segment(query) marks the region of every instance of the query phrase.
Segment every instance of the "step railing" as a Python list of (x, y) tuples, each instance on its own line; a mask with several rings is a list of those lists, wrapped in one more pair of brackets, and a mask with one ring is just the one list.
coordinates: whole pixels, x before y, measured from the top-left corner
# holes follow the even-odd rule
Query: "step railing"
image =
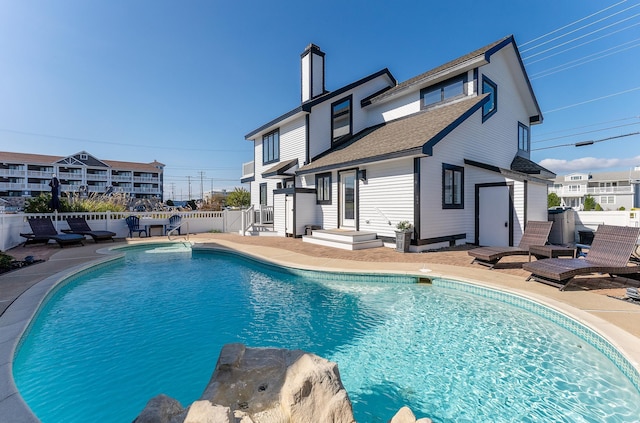
[(167, 234), (169, 240), (172, 241), (179, 238), (172, 238), (172, 234), (175, 235), (176, 231), (178, 231), (184, 226), (186, 226), (186, 236), (179, 233), (180, 237), (184, 237), (184, 239), (188, 241), (189, 239), (189, 221), (187, 220), (182, 222), (177, 226), (168, 231)]
[(245, 236), (247, 231), (255, 224), (255, 218), (254, 207), (253, 205), (248, 208), (242, 211), (241, 218), (241, 228), (239, 232), (241, 236)]

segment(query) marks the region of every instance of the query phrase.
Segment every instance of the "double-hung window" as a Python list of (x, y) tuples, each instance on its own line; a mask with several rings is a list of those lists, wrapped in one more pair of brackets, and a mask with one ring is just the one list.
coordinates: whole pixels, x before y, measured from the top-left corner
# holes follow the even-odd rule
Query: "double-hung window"
[(482, 90), (483, 94), (489, 93), (489, 99), (483, 106), (482, 121), (485, 121), (494, 114), (497, 110), (497, 85), (488, 78), (483, 75), (482, 82)]
[(465, 93), (465, 84), (467, 80), (466, 74), (464, 74), (450, 79), (435, 85), (425, 88), (420, 91), (421, 105), (421, 109), (427, 108), (435, 104), (458, 97), (462, 97)]
[(279, 130), (276, 130), (263, 136), (263, 164), (273, 163), (279, 161)]
[(316, 175), (316, 188), (317, 204), (331, 204), (331, 173), (324, 173)]
[(336, 143), (348, 137), (352, 134), (352, 99), (351, 96), (340, 100), (332, 104), (331, 108), (332, 114), (332, 142)]
[(462, 167), (443, 163), (442, 168), (442, 209), (464, 209), (464, 168)]
[(518, 123), (518, 150), (528, 152), (530, 147), (530, 136), (529, 127), (519, 122)]

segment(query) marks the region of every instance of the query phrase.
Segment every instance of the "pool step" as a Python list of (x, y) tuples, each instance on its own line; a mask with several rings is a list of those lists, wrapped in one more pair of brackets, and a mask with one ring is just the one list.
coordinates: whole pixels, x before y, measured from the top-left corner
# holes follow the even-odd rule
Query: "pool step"
[(304, 242), (336, 248), (347, 250), (357, 250), (382, 247), (384, 242), (377, 238), (377, 234), (374, 232), (356, 231), (333, 229), (329, 230), (313, 230), (312, 234), (301, 237)]

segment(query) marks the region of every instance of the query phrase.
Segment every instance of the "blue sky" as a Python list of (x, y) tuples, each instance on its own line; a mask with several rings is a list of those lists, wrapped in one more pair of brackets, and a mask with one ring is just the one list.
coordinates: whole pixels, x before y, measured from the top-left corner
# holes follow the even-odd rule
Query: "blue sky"
[[(596, 0), (478, 1), (466, 0), (452, 2), (352, 0), (294, 1), (258, 1), (74, 0), (0, 0), (0, 150), (66, 156), (84, 150), (102, 159), (149, 162), (155, 159), (166, 164), (165, 198), (187, 199), (190, 178), (192, 197), (198, 197), (201, 189), (230, 189), (240, 185), (241, 164), (252, 160), (252, 144), (243, 135), (300, 104), (300, 53), (312, 42), (326, 53), (326, 89), (334, 90), (386, 67), (400, 82), (513, 33), (518, 43), (545, 121), (532, 129), (532, 159), (561, 175), (574, 171), (624, 170), (640, 164), (640, 135), (627, 135), (640, 130), (640, 1)], [(595, 144), (576, 148), (573, 143), (594, 140)]]

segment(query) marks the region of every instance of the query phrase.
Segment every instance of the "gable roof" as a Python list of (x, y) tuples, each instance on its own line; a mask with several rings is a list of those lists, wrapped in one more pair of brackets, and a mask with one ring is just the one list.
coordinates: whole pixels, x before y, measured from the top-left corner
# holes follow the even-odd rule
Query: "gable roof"
[[(89, 154), (84, 152), (78, 153), (75, 155), (66, 157), (26, 153), (4, 152), (0, 151), (0, 162), (17, 163), (28, 163), (48, 165), (60, 164), (63, 160), (83, 154)], [(75, 165), (80, 166), (84, 166), (101, 167), (105, 165), (117, 169), (136, 170), (154, 172), (159, 172), (158, 166), (165, 166), (162, 163), (155, 161), (151, 163), (127, 162), (122, 161), (104, 160), (99, 161), (104, 165), (97, 165), (80, 162), (76, 159)]]
[(529, 92), (535, 106), (538, 118), (535, 122), (542, 122), (542, 114), (532, 88), (513, 35), (510, 35), (469, 53), (407, 80), (384, 92), (367, 100), (367, 103), (362, 105), (375, 104), (385, 101), (395, 96), (423, 86), (427, 86), (468, 70), (490, 63), (491, 56), (504, 48), (512, 45)]
[(457, 102), (410, 115), (372, 127), (366, 129), (355, 135), (347, 142), (316, 158), (310, 163), (300, 168), (296, 174), (312, 173), (336, 168), (356, 165), (376, 161), (400, 157), (423, 155), (430, 155), (433, 146), (480, 108), (488, 99), (488, 94), (470, 97)]

